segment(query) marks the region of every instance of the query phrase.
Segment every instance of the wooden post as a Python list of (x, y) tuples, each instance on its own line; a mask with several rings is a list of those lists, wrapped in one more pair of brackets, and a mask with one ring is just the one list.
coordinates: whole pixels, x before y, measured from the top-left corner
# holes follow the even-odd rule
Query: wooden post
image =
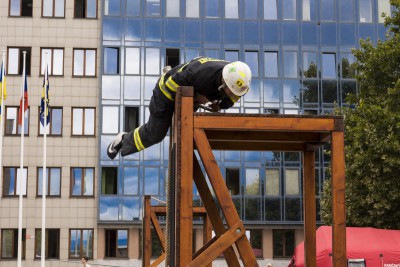
[(303, 171), (303, 187), (304, 227), (304, 258), (305, 266), (310, 267), (316, 267), (316, 210), (315, 187), (315, 154), (313, 146), (307, 146), (308, 149), (304, 152)]
[(345, 200), (345, 171), (344, 148), (344, 132), (342, 131), (332, 132), (332, 196), (332, 208), (333, 220), (332, 239), (333, 243), (332, 247), (333, 259), (333, 266), (338, 267), (347, 266), (346, 247), (346, 223)]
[(143, 227), (142, 225), (143, 233), (142, 246), (143, 250), (143, 254), (142, 267), (145, 267), (150, 266), (151, 248), (151, 231), (150, 227), (151, 219), (151, 215), (150, 205), (151, 197), (147, 195), (145, 196), (144, 197), (144, 208)]

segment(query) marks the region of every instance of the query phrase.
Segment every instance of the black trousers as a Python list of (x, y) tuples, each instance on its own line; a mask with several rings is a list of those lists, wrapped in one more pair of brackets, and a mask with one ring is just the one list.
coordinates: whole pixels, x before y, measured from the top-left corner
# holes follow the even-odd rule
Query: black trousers
[[(153, 91), (153, 95), (151, 98), (149, 107), (150, 113), (148, 121), (143, 125), (124, 135), (123, 144), (121, 151), (121, 155), (124, 156), (134, 153), (158, 143), (162, 141), (165, 137), (171, 124), (174, 111), (174, 102), (167, 98), (160, 90), (157, 84)], [(136, 135), (135, 138), (135, 131), (137, 131)]]

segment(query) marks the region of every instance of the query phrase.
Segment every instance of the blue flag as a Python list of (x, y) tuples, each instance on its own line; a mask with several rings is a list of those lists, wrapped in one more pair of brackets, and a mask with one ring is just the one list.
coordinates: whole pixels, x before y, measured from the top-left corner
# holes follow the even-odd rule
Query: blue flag
[[(45, 73), (43, 81), (42, 93), (40, 109), (40, 121), (43, 126), (45, 126), (44, 121), (45, 123), (45, 116), (46, 118), (46, 125), (49, 124), (50, 120), (50, 116), (49, 97), (49, 87), (48, 72), (48, 68), (46, 67)], [(46, 102), (46, 112), (45, 109), (45, 100)]]

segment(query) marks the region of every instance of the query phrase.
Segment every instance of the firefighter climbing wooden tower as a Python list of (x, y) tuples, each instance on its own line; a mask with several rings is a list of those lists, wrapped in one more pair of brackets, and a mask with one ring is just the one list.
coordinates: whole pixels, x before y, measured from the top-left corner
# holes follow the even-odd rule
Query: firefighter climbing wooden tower
[[(332, 258), (334, 267), (346, 266), (345, 199), (344, 146), (344, 131), (343, 118), (338, 116), (304, 116), (237, 114), (193, 113), (193, 87), (183, 87), (177, 92), (174, 121), (173, 150), (172, 187), (169, 203), (168, 241), (169, 247), (166, 266), (206, 266), (223, 253), (228, 266), (239, 266), (240, 259), (245, 267), (258, 265), (246, 234), (244, 226), (237, 212), (214, 156), (212, 150), (282, 151), (298, 151), (303, 153), (303, 196), (304, 218), (305, 266), (316, 267), (316, 212), (315, 189), (315, 149), (330, 141), (332, 154), (332, 195), (333, 233)], [(216, 236), (194, 254), (192, 250), (193, 214), (193, 181), (194, 181)], [(203, 166), (209, 181), (207, 182), (200, 165)], [(197, 150), (201, 165), (194, 151)], [(239, 256), (232, 247), (236, 247)]]

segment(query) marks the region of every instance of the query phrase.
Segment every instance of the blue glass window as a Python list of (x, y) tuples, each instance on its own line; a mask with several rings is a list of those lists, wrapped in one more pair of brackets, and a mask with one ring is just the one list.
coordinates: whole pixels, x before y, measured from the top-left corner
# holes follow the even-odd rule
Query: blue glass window
[(239, 13), (238, 0), (225, 0), (225, 18), (237, 18), (239, 17)]
[(244, 98), (245, 101), (248, 102), (253, 102), (260, 103), (261, 99), (260, 90), (260, 80), (258, 79), (252, 79), (250, 86), (250, 90), (247, 92), (245, 97)]
[(216, 20), (208, 20), (204, 22), (204, 38), (205, 42), (212, 43), (219, 43), (221, 34), (220, 31), (220, 22)]
[(371, 24), (359, 24), (359, 38), (365, 39), (369, 38), (373, 41), (375, 40), (374, 36), (374, 26)]
[(317, 25), (314, 23), (303, 23), (302, 26), (302, 37), (301, 35), (303, 45), (317, 45), (317, 32), (318, 34)]
[(185, 29), (185, 39), (187, 43), (200, 42), (201, 40), (201, 23), (200, 21), (192, 20), (187, 20), (184, 25)]
[(199, 50), (193, 49), (186, 49), (185, 52), (185, 60), (186, 62), (192, 60), (194, 58), (198, 57), (200, 54)]
[(129, 99), (134, 100), (132, 99), (139, 100), (140, 98), (141, 78), (140, 76), (125, 76), (124, 79), (124, 99)]
[(181, 20), (175, 19), (167, 19), (165, 20), (164, 21), (164, 25), (165, 35), (164, 37), (166, 42), (181, 42)]
[(372, 21), (372, 0), (359, 0), (359, 21), (362, 22), (367, 23), (371, 23)]
[(298, 45), (298, 32), (299, 32), (297, 23), (284, 23), (282, 24), (282, 28), (283, 34), (282, 32), (283, 39), (283, 41), (282, 39), (284, 45)]
[(141, 12), (140, 0), (126, 0), (126, 15), (129, 16), (139, 16)]
[(387, 28), (383, 26), (385, 25), (383, 24), (378, 24), (378, 34), (377, 38), (382, 41), (386, 40), (386, 36)]
[(146, 41), (161, 41), (161, 34), (162, 32), (161, 27), (162, 23), (160, 19), (147, 19), (145, 25), (145, 35)]
[(319, 98), (318, 81), (316, 80), (305, 80), (303, 81), (302, 94), (303, 103), (304, 105), (309, 104), (318, 104)]
[(269, 20), (277, 20), (277, 0), (264, 0), (264, 19)]
[(284, 77), (288, 77), (293, 78), (297, 77), (297, 52), (291, 51), (287, 52), (283, 52), (283, 57), (284, 63), (283, 61), (284, 73)]
[(279, 24), (275, 22), (265, 22), (263, 25), (263, 40), (264, 44), (279, 44)]
[(155, 75), (159, 75), (160, 73), (161, 68), (160, 61), (160, 49), (158, 48), (146, 48), (146, 55), (145, 68), (145, 72), (146, 74)]
[(354, 81), (344, 81), (343, 80), (341, 89), (342, 89), (341, 95), (342, 103), (345, 103), (346, 101), (347, 96), (351, 94), (354, 95), (355, 95), (357, 91), (356, 88), (356, 82)]
[[(245, 18), (251, 19), (258, 18), (258, 11), (259, 9), (258, 4), (258, 0), (248, 0), (244, 1), (245, 14)], [(269, 6), (268, 8), (270, 8)]]
[(206, 49), (208, 50), (205, 50), (205, 56), (207, 57), (214, 58), (218, 58), (216, 59), (220, 58), (219, 55), (219, 50), (210, 49)]
[[(248, 195), (259, 195), (260, 193), (260, 178), (259, 169), (247, 168), (245, 174), (245, 194)], [(256, 152), (259, 153), (261, 152)]]
[(239, 52), (237, 51), (225, 51), (225, 60), (232, 62), (234, 61), (238, 61), (239, 57)]
[(219, 17), (219, 0), (205, 0), (205, 16), (208, 18), (215, 18)]
[(232, 43), (236, 44), (240, 42), (240, 35), (239, 33), (241, 32), (242, 24), (238, 21), (231, 21), (225, 20), (224, 23), (224, 42), (227, 43)]
[(328, 104), (332, 104), (338, 101), (338, 96), (337, 81), (335, 80), (331, 80), (325, 81), (326, 80), (322, 81), (322, 99), (323, 103)]
[(100, 201), (99, 214), (100, 220), (107, 221), (117, 221), (119, 218), (119, 198), (117, 197), (100, 197)]
[(341, 53), (341, 64), (342, 78), (355, 78), (355, 70), (353, 66), (351, 65), (354, 63), (355, 59), (354, 60), (354, 55), (350, 53)]
[(302, 0), (302, 17), (303, 21), (312, 21), (316, 20), (316, 0)]
[(298, 100), (300, 96), (299, 91), (300, 93), (300, 85), (298, 81), (296, 80), (287, 80), (283, 82), (283, 100), (284, 102), (289, 104), (293, 104), (296, 106), (298, 106)]
[(322, 78), (335, 78), (337, 77), (336, 72), (336, 57), (335, 53), (323, 53), (322, 58)]
[(128, 47), (127, 47), (125, 51), (125, 74), (140, 74), (140, 48)]
[(140, 192), (138, 191), (139, 185), (139, 172), (138, 167), (126, 167), (124, 168), (123, 189), (123, 194), (126, 195), (136, 195)]
[(301, 218), (302, 211), (301, 210), (300, 203), (300, 199), (298, 198), (286, 198), (285, 201), (285, 220), (288, 221), (299, 221)]
[(119, 48), (115, 47), (105, 47), (104, 50), (104, 74), (119, 74), (120, 67), (119, 66)]
[(296, 0), (284, 0), (282, 1), (283, 5), (283, 19), (286, 20), (296, 20), (297, 16), (296, 15), (297, 8), (296, 7)]
[(149, 168), (145, 168), (144, 175), (145, 175), (144, 180), (144, 194), (147, 195), (158, 195), (159, 193), (159, 169), (157, 168), (153, 168), (147, 167)]
[(261, 220), (261, 199), (259, 198), (246, 198), (245, 201), (244, 205), (245, 209), (245, 220), (248, 221), (257, 221)]
[(160, 16), (161, 13), (160, 0), (145, 0), (146, 2), (146, 15), (149, 16)]
[(265, 67), (264, 65), (265, 73), (265, 77), (278, 77), (278, 53), (276, 52), (265, 52), (264, 55), (264, 59)]
[(140, 216), (140, 206), (141, 198), (137, 197), (124, 197), (121, 204), (122, 206), (122, 220), (131, 221), (138, 221)]
[(140, 41), (142, 40), (142, 36), (141, 31), (142, 20), (138, 19), (127, 19), (126, 24), (125, 40), (128, 41)]
[(106, 40), (115, 40), (119, 41), (121, 38), (121, 28), (122, 30), (121, 20), (120, 18), (106, 17), (104, 18), (103, 19), (103, 39)]
[(280, 99), (280, 90), (279, 81), (277, 80), (265, 80), (264, 83), (264, 102), (272, 102), (279, 103)]
[(259, 28), (259, 24), (258, 22), (250, 21), (246, 21), (243, 23), (244, 27), (243, 29), (244, 33), (244, 43), (249, 44), (258, 44), (259, 42), (259, 37), (260, 33)]
[(265, 220), (270, 221), (281, 221), (281, 199), (279, 198), (266, 198), (264, 203), (265, 205)]
[(343, 46), (355, 47), (356, 43), (355, 32), (355, 24), (340, 24), (340, 44)]
[(321, 13), (321, 19), (325, 21), (334, 21), (335, 19), (335, 1), (333, 0), (321, 0), (321, 9), (320, 7)]
[(390, 1), (388, 0), (379, 0), (378, 3), (378, 22), (380, 23), (384, 23), (384, 16), (383, 18), (382, 13), (385, 13), (385, 16), (391, 16), (391, 10)]
[(317, 76), (317, 57), (316, 52), (304, 52), (303, 55), (303, 68), (302, 73), (303, 71), (303, 77), (310, 78), (316, 78)]
[(245, 51), (245, 61), (249, 66), (251, 70), (253, 78), (254, 77), (258, 77), (259, 75), (259, 67), (258, 52), (254, 51)]
[(322, 45), (327, 46), (336, 46), (336, 38), (337, 40), (336, 33), (336, 24), (328, 23), (324, 23), (322, 24), (321, 25), (321, 41)]
[(115, 16), (116, 16), (120, 15), (121, 5), (121, 0), (105, 0), (104, 3), (104, 15)]
[(340, 20), (343, 21), (354, 21), (354, 0), (340, 0)]

